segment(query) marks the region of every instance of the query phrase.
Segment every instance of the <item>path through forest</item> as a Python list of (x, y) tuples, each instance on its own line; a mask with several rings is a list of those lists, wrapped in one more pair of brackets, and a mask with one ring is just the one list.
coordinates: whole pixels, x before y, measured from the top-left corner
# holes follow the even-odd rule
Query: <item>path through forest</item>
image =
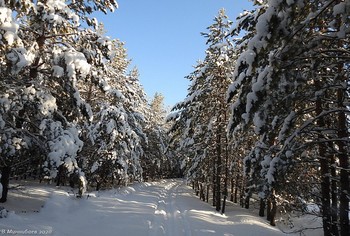
[[(90, 193), (82, 199), (76, 199), (72, 193), (67, 192), (67, 189), (60, 189), (49, 187), (43, 187), (42, 192), (52, 192), (40, 212), (12, 213), (8, 218), (0, 219), (0, 232), (14, 232), (18, 235), (27, 234), (31, 231), (44, 234), (55, 235), (117, 235), (136, 236), (140, 235), (159, 236), (201, 236), (210, 235), (241, 236), (258, 235), (265, 236), (284, 235), (278, 228), (269, 226), (266, 220), (248, 210), (229, 204), (225, 215), (218, 214), (213, 207), (206, 203), (201, 201), (193, 194), (193, 190), (182, 180), (173, 180), (175, 179), (149, 183), (141, 183), (119, 189)], [(30, 206), (31, 199), (21, 199), (23, 208), (25, 202)], [(26, 189), (30, 193), (31, 187), (21, 187), (22, 194)], [(15, 205), (15, 199), (10, 200), (5, 205)]]

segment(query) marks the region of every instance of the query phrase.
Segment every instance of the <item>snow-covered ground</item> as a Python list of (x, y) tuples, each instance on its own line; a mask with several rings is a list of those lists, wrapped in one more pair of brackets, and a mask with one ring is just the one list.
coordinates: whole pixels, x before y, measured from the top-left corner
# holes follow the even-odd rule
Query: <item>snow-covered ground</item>
[(222, 215), (218, 213), (208, 204), (201, 201), (193, 194), (193, 190), (182, 180), (173, 180), (175, 179), (149, 183), (141, 183), (119, 189), (90, 193), (81, 199), (75, 198), (73, 193), (67, 188), (55, 188), (43, 185), (26, 186), (26, 183), (10, 191), (11, 195), (7, 203), (0, 205), (13, 212), (6, 218), (0, 219), (0, 234), (32, 235), (39, 234), (66, 236), (85, 235), (98, 236), (111, 235), (142, 236), (146, 235), (153, 236), (165, 235), (172, 236), (197, 236), (214, 235), (237, 236), (272, 236), (285, 235), (279, 228), (270, 226), (266, 220), (257, 216), (253, 210), (247, 210), (233, 204), (228, 204), (226, 214)]

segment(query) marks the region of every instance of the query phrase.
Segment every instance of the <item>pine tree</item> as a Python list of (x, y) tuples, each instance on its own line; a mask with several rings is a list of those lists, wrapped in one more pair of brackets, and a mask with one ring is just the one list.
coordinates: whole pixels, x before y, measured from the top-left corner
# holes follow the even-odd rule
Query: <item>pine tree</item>
[(145, 129), (146, 134), (148, 138), (145, 150), (145, 154), (143, 160), (144, 173), (147, 179), (164, 178), (171, 176), (173, 171), (172, 161), (169, 157), (170, 152), (167, 152), (167, 149), (169, 140), (167, 132), (168, 128), (166, 122), (166, 111), (164, 107), (164, 96), (159, 93), (155, 93), (153, 98), (150, 102), (148, 115), (146, 117), (147, 123)]
[[(1, 43), (0, 70), (3, 79), (1, 83), (1, 141), (10, 145), (3, 144), (1, 152), (6, 161), (4, 167), (8, 173), (12, 165), (25, 162), (12, 157), (22, 158), (28, 152), (41, 163), (46, 159), (45, 166), (48, 175), (59, 178), (61, 167), (65, 167), (70, 174), (76, 173), (80, 175), (79, 181), (83, 189), (85, 182), (85, 177), (77, 163), (77, 154), (81, 149), (83, 144), (80, 139), (78, 121), (82, 119), (91, 120), (90, 107), (81, 96), (78, 85), (79, 81), (87, 78), (92, 68), (99, 65), (89, 62), (85, 55), (87, 52), (82, 50), (82, 42), (91, 36), (96, 35), (92, 29), (85, 29), (80, 26), (82, 19), (91, 23), (88, 15), (95, 10), (113, 10), (118, 5), (113, 1), (104, 1), (104, 5), (97, 1), (68, 3), (63, 1), (0, 1), (1, 13), (5, 13), (0, 22)], [(2, 201), (6, 201), (6, 196), (3, 196)], [(90, 45), (94, 46), (93, 40)], [(8, 176), (6, 172), (3, 177)]]
[[(302, 160), (306, 153), (317, 153), (318, 157), (312, 159), (319, 162), (320, 172), (317, 177), (321, 179), (321, 193), (320, 202), (323, 216), (324, 230), (325, 235), (338, 234), (337, 217), (331, 211), (330, 198), (337, 199), (336, 192), (330, 193), (331, 188), (336, 189), (330, 179), (332, 172), (335, 178), (337, 173), (331, 170), (336, 162), (334, 158), (341, 160), (346, 160), (342, 154), (337, 155), (335, 151), (336, 140), (340, 140), (340, 146), (346, 145), (345, 132), (346, 121), (343, 114), (347, 113), (349, 109), (345, 106), (347, 99), (345, 83), (340, 82), (343, 75), (347, 73), (344, 67), (343, 50), (348, 43), (344, 36), (348, 33), (346, 19), (342, 14), (346, 14), (346, 3), (334, 1), (289, 1), (285, 2), (271, 1), (266, 1), (267, 4), (257, 8), (255, 12), (241, 21), (241, 26), (250, 29), (246, 41), (242, 43), (243, 51), (238, 59), (234, 75), (236, 80), (231, 86), (229, 93), (234, 102), (231, 129), (233, 133), (239, 123), (248, 128), (253, 128), (260, 137), (260, 142), (265, 144), (266, 148), (260, 160), (260, 173), (265, 173), (265, 187), (272, 198), (276, 190), (279, 195), (286, 190), (290, 194), (294, 191), (286, 189), (287, 176), (303, 166), (307, 166), (307, 160)], [(340, 232), (344, 233), (348, 228), (348, 222), (340, 226)], [(337, 103), (337, 90), (345, 103)], [(341, 27), (334, 19), (335, 15), (344, 23)], [(340, 126), (335, 123), (337, 114), (341, 121)], [(345, 183), (349, 172), (343, 171)], [(333, 130), (342, 129), (340, 136)], [(347, 218), (344, 213), (340, 222)], [(318, 151), (314, 147), (314, 143), (319, 146)], [(342, 165), (348, 166), (347, 160)], [(299, 195), (295, 195), (295, 201)]]
[(231, 81), (229, 75), (232, 70), (234, 54), (233, 46), (230, 40), (227, 39), (232, 22), (228, 20), (224, 10), (222, 9), (214, 20), (214, 23), (208, 27), (208, 33), (201, 34), (207, 38), (208, 49), (206, 51), (206, 56), (203, 62), (199, 62), (194, 71), (188, 78), (192, 81), (187, 98), (183, 102), (176, 105), (172, 110), (178, 110), (179, 115), (172, 130), (175, 134), (179, 128), (184, 129), (180, 138), (180, 147), (186, 150), (188, 166), (187, 174), (189, 178), (195, 182), (196, 188), (200, 188), (201, 196), (204, 196), (202, 183), (205, 182), (205, 185), (212, 185), (213, 193), (213, 203), (216, 207), (217, 211), (221, 211), (222, 185), (224, 182), (224, 199), (226, 200), (227, 195), (229, 154), (228, 153), (228, 142), (226, 138), (227, 113), (228, 109), (225, 99), (226, 91)]
[[(93, 110), (95, 114), (95, 118), (87, 127), (85, 137), (88, 148), (82, 155), (91, 156), (85, 160), (90, 182), (98, 189), (115, 185), (126, 184), (131, 181), (136, 180), (141, 180), (142, 176), (141, 157), (145, 154), (142, 145), (146, 140), (146, 136), (144, 132), (144, 125), (145, 119), (143, 114), (147, 105), (144, 91), (139, 83), (137, 69), (133, 69), (129, 74), (126, 74), (126, 55), (120, 43), (114, 45), (116, 52), (121, 52), (115, 60), (106, 65), (106, 72), (108, 77), (103, 78), (97, 86), (101, 88), (100, 95), (105, 94), (94, 102)], [(99, 92), (94, 92), (94, 97), (98, 97)]]

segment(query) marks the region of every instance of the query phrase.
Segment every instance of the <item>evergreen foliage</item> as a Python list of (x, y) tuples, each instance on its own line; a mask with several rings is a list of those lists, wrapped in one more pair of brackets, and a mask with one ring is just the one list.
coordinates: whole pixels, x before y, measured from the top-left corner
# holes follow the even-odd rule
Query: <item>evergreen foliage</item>
[[(169, 115), (164, 107), (162, 94), (156, 93), (149, 102), (140, 82), (137, 68), (128, 71), (129, 62), (124, 44), (118, 40), (107, 37), (103, 25), (90, 16), (94, 11), (111, 12), (119, 5), (113, 0), (70, 1), (58, 0), (32, 1), (0, 0), (0, 162), (2, 191), (1, 202), (6, 201), (10, 177), (29, 176), (52, 179), (59, 185), (68, 183), (79, 186), (78, 196), (82, 195), (88, 186), (98, 190), (132, 182), (161, 178), (186, 176), (202, 200), (213, 203), (217, 211), (225, 212), (225, 204), (228, 199), (249, 208), (253, 197), (260, 203), (259, 216), (265, 216), (274, 226), (278, 211), (290, 214), (296, 211), (305, 214), (316, 214), (322, 218), (324, 235), (349, 236), (349, 219), (350, 87), (349, 73), (350, 5), (349, 0), (254, 0), (254, 10), (244, 12), (237, 18), (235, 27), (222, 8), (203, 36), (208, 40), (204, 61), (198, 61), (192, 73), (185, 77), (191, 82), (186, 99), (177, 103)], [(319, 205), (319, 212), (310, 212), (307, 208), (309, 203)]]
[[(0, 144), (2, 183), (4, 189), (1, 201), (6, 201), (8, 184), (11, 177), (22, 178), (29, 176), (41, 179), (54, 179), (57, 185), (63, 185), (69, 182), (72, 187), (79, 186), (78, 197), (89, 187), (98, 189), (111, 187), (135, 181), (140, 181), (149, 174), (143, 172), (143, 168), (150, 170), (147, 166), (141, 166), (144, 159), (149, 159), (154, 163), (166, 160), (165, 149), (167, 142), (165, 127), (159, 128), (157, 122), (161, 123), (159, 116), (165, 116), (164, 111), (153, 110), (139, 81), (137, 68), (128, 71), (129, 62), (124, 44), (118, 40), (106, 37), (103, 25), (89, 15), (96, 11), (109, 12), (117, 8), (117, 3), (113, 1), (12, 1), (0, 0), (0, 92)], [(155, 156), (145, 156), (145, 150), (152, 150), (159, 142), (163, 143)], [(154, 132), (158, 139), (151, 140)]]
[[(260, 204), (260, 216), (266, 215), (271, 225), (275, 225), (277, 210), (284, 210), (290, 214), (295, 210), (307, 213), (307, 204), (317, 204), (320, 210), (319, 215), (323, 218), (324, 235), (347, 235), (349, 231), (349, 115), (349, 54), (348, 50), (349, 22), (349, 1), (308, 1), (298, 0), (292, 1), (262, 0), (254, 1), (255, 7), (252, 11), (246, 11), (237, 18), (237, 25), (230, 29), (230, 34), (219, 35), (218, 20), (224, 15), (220, 12), (213, 25), (208, 28), (210, 33), (204, 35), (209, 38), (209, 45), (219, 38), (226, 43), (211, 45), (207, 51), (205, 60), (197, 65), (194, 72), (187, 77), (192, 81), (185, 100), (174, 107), (174, 113), (168, 117), (175, 122), (171, 130), (173, 146), (177, 148), (182, 155), (185, 171), (200, 195), (204, 189), (202, 185), (210, 186), (213, 193), (213, 203), (219, 211), (222, 192), (224, 200), (227, 193), (227, 178), (230, 178), (231, 200), (237, 202), (239, 192), (242, 206), (249, 208), (250, 198), (254, 195), (258, 196)], [(226, 67), (222, 67), (213, 49), (224, 50), (226, 45), (230, 45)], [(220, 116), (222, 109), (227, 105), (219, 98), (225, 93), (230, 106), (227, 116)], [(223, 75), (231, 81), (228, 85), (221, 81), (220, 86), (228, 88), (224, 92), (213, 82)], [(227, 142), (222, 139), (219, 130), (227, 128)], [(228, 161), (222, 162), (223, 148), (228, 150)], [(224, 169), (228, 170), (227, 174), (221, 173)], [(225, 186), (223, 191), (217, 190)]]

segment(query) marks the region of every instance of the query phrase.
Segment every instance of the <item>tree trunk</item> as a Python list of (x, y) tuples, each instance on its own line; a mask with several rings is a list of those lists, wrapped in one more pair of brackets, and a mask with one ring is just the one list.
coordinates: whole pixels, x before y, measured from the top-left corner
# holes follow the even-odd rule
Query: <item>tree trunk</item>
[(200, 199), (204, 201), (205, 201), (205, 196), (203, 183), (201, 183), (200, 186)]
[(216, 166), (217, 164), (215, 159), (217, 158), (213, 158), (213, 180), (212, 178), (213, 185), (212, 189), (213, 193), (212, 191), (213, 198), (212, 205), (215, 206), (216, 206), (216, 192), (217, 194), (216, 187), (216, 174), (217, 170)]
[(209, 196), (210, 186), (211, 185), (207, 184), (206, 198), (206, 200), (207, 204), (209, 201)]
[(2, 196), (1, 197), (0, 202), (3, 203), (7, 201), (8, 190), (9, 186), (9, 181), (11, 169), (11, 167), (7, 166), (3, 166), (1, 170), (1, 176), (0, 183), (1, 183), (3, 188), (2, 192)]
[(270, 222), (271, 227), (272, 226), (275, 226), (276, 224), (275, 222), (277, 210), (277, 202), (275, 194), (275, 190), (273, 189), (272, 189), (269, 197), (268, 198), (268, 209), (267, 218)]
[(217, 130), (219, 130), (217, 140), (217, 147), (216, 145), (217, 151), (217, 155), (216, 176), (216, 211), (220, 212), (219, 211), (221, 210), (221, 142), (220, 144), (221, 139), (220, 128)]
[(240, 176), (238, 173), (236, 176), (236, 182), (234, 194), (234, 203), (237, 203), (238, 201), (238, 191), (240, 184), (239, 186), (240, 181), (239, 183)]
[(63, 180), (64, 176), (63, 178), (64, 174), (64, 166), (63, 164), (59, 166), (58, 169), (56, 182), (56, 186), (64, 185)]
[[(321, 198), (322, 212), (323, 226), (324, 236), (331, 236), (331, 223), (332, 219), (331, 217), (330, 194), (330, 177), (329, 162), (326, 155), (327, 150), (323, 142), (318, 146), (321, 178)], [(316, 115), (321, 114), (322, 110), (322, 100), (317, 98), (316, 103)], [(325, 127), (325, 122), (323, 118), (324, 117), (320, 117), (317, 123), (319, 127)], [(323, 140), (321, 133), (318, 138), (319, 140)]]
[(221, 212), (223, 215), (225, 213), (225, 209), (226, 205), (227, 194), (225, 194), (223, 200), (223, 202)]
[(270, 219), (270, 225), (275, 226), (276, 226), (275, 220), (277, 211), (277, 204), (274, 194), (272, 196), (272, 205)]
[[(220, 187), (221, 183), (220, 184), (221, 180), (220, 176), (219, 172), (220, 174), (220, 169), (222, 168), (218, 167), (217, 166), (218, 171), (216, 172), (218, 172), (216, 176), (216, 188), (215, 201), (216, 211), (220, 211), (221, 207), (221, 185)], [(220, 162), (220, 166), (221, 165), (220, 161), (218, 164), (218, 166)]]
[(271, 219), (271, 215), (272, 203), (270, 199), (271, 198), (267, 198), (266, 205), (266, 218), (269, 222)]
[(240, 188), (240, 203), (241, 207), (244, 207), (244, 197), (245, 187), (243, 181), (244, 180), (242, 180)]
[[(320, 158), (321, 166), (320, 164), (321, 170), (321, 194), (322, 214), (323, 222), (324, 236), (330, 236), (331, 234), (331, 220), (330, 193), (330, 182), (329, 173), (330, 175), (329, 168), (329, 164), (326, 158), (324, 156)], [(318, 149), (322, 149), (321, 147)]]
[(245, 197), (244, 204), (245, 208), (248, 209), (249, 209), (250, 205), (250, 193), (247, 192)]
[(222, 214), (226, 213), (225, 212), (225, 210), (226, 202), (228, 194), (228, 160), (229, 156), (228, 151), (228, 141), (226, 137), (225, 142), (225, 173), (224, 186), (224, 190), (223, 194), (224, 196), (222, 210)]
[[(347, 146), (346, 139), (349, 140), (346, 124), (346, 116), (344, 111), (340, 111), (338, 115), (338, 135), (339, 141), (337, 142), (339, 149), (338, 156), (339, 160), (340, 174), (340, 186), (339, 207), (340, 229), (340, 236), (346, 236), (350, 235), (349, 216), (349, 201), (350, 187), (349, 178), (349, 157), (347, 151)], [(344, 92), (342, 88), (339, 88), (337, 92), (338, 107), (342, 108), (347, 109), (343, 103), (345, 90)]]
[(331, 196), (332, 208), (331, 212), (332, 216), (332, 228), (333, 236), (339, 236), (338, 223), (338, 195), (337, 182), (336, 177), (337, 179), (336, 172), (336, 162), (334, 154), (329, 157), (330, 158), (331, 170), (331, 174), (332, 178), (331, 183)]
[(233, 178), (234, 177), (231, 177), (230, 192), (230, 201), (233, 202), (234, 200), (234, 183), (235, 185)]
[(259, 215), (260, 217), (264, 217), (265, 216), (264, 212), (265, 214), (265, 207), (266, 203), (265, 205), (265, 199), (261, 198), (260, 199), (260, 204)]
[(101, 187), (101, 185), (100, 181), (96, 181), (96, 191), (99, 191)]

